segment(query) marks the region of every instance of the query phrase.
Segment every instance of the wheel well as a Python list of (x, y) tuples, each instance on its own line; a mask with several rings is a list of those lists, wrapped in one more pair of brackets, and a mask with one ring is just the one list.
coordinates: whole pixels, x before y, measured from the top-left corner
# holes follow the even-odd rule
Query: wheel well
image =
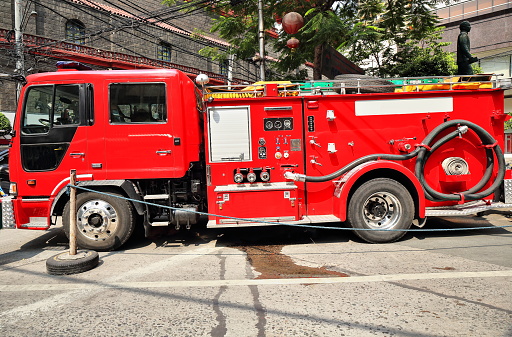
[[(119, 194), (125, 197), (129, 198), (128, 194), (122, 187), (113, 185), (87, 185), (86, 188), (96, 191), (106, 193), (112, 193)], [(66, 204), (69, 200), (69, 195), (64, 192), (59, 195), (56, 203), (53, 210), (52, 215), (59, 216), (63, 215), (63, 210)], [(81, 193), (85, 193), (86, 192), (77, 188), (77, 195)], [(137, 207), (133, 206), (137, 209)]]
[(382, 168), (380, 169), (372, 170), (362, 175), (350, 189), (346, 205), (347, 208), (349, 201), (354, 193), (360, 186), (366, 182), (375, 178), (387, 178), (392, 179), (400, 183), (409, 191), (412, 198), (413, 198), (415, 209), (415, 218), (419, 218), (419, 196), (417, 191), (414, 185), (409, 178), (402, 173), (392, 169)]

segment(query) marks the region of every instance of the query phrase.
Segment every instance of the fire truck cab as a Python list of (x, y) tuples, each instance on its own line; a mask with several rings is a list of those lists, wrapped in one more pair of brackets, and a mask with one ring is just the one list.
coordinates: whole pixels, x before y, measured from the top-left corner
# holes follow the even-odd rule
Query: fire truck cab
[(390, 81), (377, 87), (357, 78), (356, 84), (339, 81), (294, 83), (278, 82), (239, 86), (206, 86), (204, 77), (200, 89), (182, 72), (174, 70), (79, 71), (65, 69), (60, 71), (29, 76), (21, 94), (9, 159), (11, 182), (10, 196), (2, 200), (4, 226), (29, 229), (48, 229), (62, 215), (65, 232), (69, 233), (69, 172), (76, 169), (79, 182), (77, 205), (78, 246), (105, 251), (118, 248), (132, 235), (136, 226), (150, 227), (165, 225), (186, 228), (199, 224), (199, 212), (208, 213), (208, 228), (286, 224), (306, 224), (347, 221), (361, 238), (369, 242), (387, 242), (398, 240), (413, 223), (422, 225), (427, 215), (464, 215), (506, 205), (504, 183), (509, 177), (500, 147), (504, 139), (503, 124), (507, 117), (504, 110), (503, 92), (511, 83), (489, 76), (436, 78), (434, 84), (423, 79)]

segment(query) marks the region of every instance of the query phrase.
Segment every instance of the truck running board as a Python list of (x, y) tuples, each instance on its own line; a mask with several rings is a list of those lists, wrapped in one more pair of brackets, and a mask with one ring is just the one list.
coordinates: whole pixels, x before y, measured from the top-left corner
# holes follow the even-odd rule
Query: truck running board
[(450, 206), (434, 207), (426, 207), (426, 216), (462, 216), (475, 214), (494, 209), (512, 208), (512, 204), (508, 203), (497, 202), (493, 202), (489, 204), (484, 201), (476, 201), (468, 203), (461, 205)]
[[(339, 218), (333, 215), (315, 215), (313, 216), (305, 216), (302, 220), (296, 221), (286, 221), (286, 219), (266, 218), (255, 218), (252, 220), (267, 222), (281, 222), (284, 224), (304, 224), (319, 223), (334, 222), (338, 222), (341, 220)], [(231, 223), (224, 223), (216, 224), (216, 220), (209, 220), (206, 228), (223, 228), (242, 227), (265, 226), (270, 226), (279, 225), (279, 223), (270, 224), (257, 222), (241, 221), (236, 222), (232, 219), (228, 219)]]
[(169, 195), (167, 194), (158, 194), (154, 195), (146, 195), (144, 196), (144, 200), (165, 200), (169, 198)]

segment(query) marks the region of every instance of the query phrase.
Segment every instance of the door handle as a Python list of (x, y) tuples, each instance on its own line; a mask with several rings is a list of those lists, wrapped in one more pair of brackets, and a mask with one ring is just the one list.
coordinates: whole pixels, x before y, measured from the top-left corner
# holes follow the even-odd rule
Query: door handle
[(85, 155), (85, 153), (70, 153), (69, 155), (72, 157), (84, 157)]
[(156, 154), (160, 155), (164, 155), (171, 154), (171, 150), (158, 150), (157, 149)]

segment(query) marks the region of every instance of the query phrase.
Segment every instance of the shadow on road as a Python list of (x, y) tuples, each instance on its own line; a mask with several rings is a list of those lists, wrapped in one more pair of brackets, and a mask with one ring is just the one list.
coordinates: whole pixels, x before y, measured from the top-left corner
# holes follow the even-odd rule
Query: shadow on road
[[(42, 235), (25, 243), (17, 250), (1, 254), (0, 255), (0, 265), (3, 265), (30, 258), (38, 254), (43, 250), (54, 250), (58, 251), (66, 249), (69, 241), (66, 237), (62, 228), (54, 228), (41, 233)], [(14, 233), (24, 230), (7, 230)]]
[[(144, 237), (143, 231), (136, 231), (132, 237), (121, 249), (126, 250), (133, 250), (153, 245), (170, 248), (189, 245), (198, 246), (216, 240), (217, 246), (256, 246), (279, 245), (293, 245), (313, 243), (341, 243), (351, 241), (363, 243), (344, 223), (321, 223), (321, 227), (332, 227), (332, 229), (326, 228), (310, 228), (282, 226), (251, 227), (207, 229), (205, 225), (195, 230), (185, 231), (177, 231), (171, 227), (154, 227), (149, 238)], [(424, 240), (429, 238), (488, 235), (497, 235), (512, 234), (512, 228), (477, 229), (480, 227), (510, 225), (510, 211), (490, 211), (481, 216), (451, 217), (433, 217), (428, 219), (426, 224), (423, 228), (426, 232), (408, 232), (400, 241), (404, 242), (414, 239)], [(16, 251), (0, 254), (0, 265), (28, 258), (43, 250), (62, 250), (68, 248), (68, 241), (61, 227), (49, 230), (40, 236), (25, 243)], [(475, 228), (470, 230), (458, 231), (441, 231), (445, 229), (455, 229), (458, 228)]]

